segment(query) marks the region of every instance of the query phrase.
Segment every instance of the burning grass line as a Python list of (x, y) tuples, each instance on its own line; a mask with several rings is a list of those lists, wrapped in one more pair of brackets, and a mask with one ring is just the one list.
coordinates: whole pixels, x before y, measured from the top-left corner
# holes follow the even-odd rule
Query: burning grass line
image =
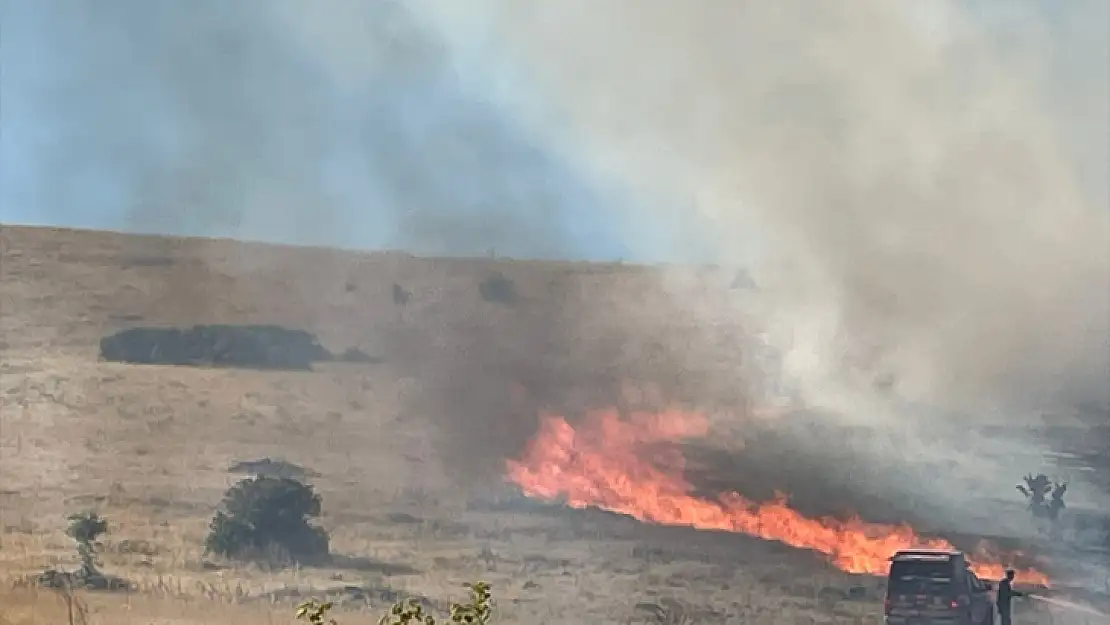
[[(644, 445), (707, 435), (709, 425), (703, 415), (673, 410), (658, 414), (635, 413), (625, 420), (615, 409), (593, 412), (573, 428), (561, 415), (543, 415), (539, 431), (521, 458), (507, 463), (507, 478), (527, 496), (547, 500), (563, 498), (568, 506), (579, 508), (591, 507), (625, 515), (647, 523), (740, 533), (824, 554), (835, 567), (850, 573), (886, 575), (889, 557), (899, 550), (913, 548), (955, 549), (946, 539), (921, 537), (910, 526), (869, 523), (856, 516), (843, 521), (829, 518), (811, 519), (790, 508), (786, 496), (780, 493), (771, 502), (755, 503), (736, 493), (725, 493), (713, 500), (692, 496), (693, 488), (683, 477), (684, 458), (676, 450), (663, 469), (659, 463), (644, 461), (640, 454)], [(980, 558), (971, 565), (979, 577), (1001, 579), (1007, 563), (1022, 555), (1016, 552), (1002, 557)], [(1037, 570), (1019, 570), (1018, 581), (1025, 584), (1048, 586), (1048, 578)]]

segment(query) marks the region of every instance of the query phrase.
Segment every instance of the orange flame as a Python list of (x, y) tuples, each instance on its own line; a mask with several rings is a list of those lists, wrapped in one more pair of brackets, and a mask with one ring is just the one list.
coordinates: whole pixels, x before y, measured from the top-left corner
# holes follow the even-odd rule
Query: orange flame
[[(708, 435), (708, 421), (701, 415), (674, 410), (658, 413), (633, 413), (623, 420), (615, 409), (590, 413), (576, 431), (561, 415), (542, 414), (540, 429), (528, 446), (522, 459), (508, 462), (507, 478), (527, 496), (550, 500), (563, 497), (569, 506), (577, 508), (593, 507), (629, 516), (644, 522), (742, 533), (825, 554), (835, 567), (851, 573), (886, 575), (890, 558), (897, 550), (913, 548), (954, 549), (947, 540), (919, 537), (910, 526), (870, 523), (856, 517), (845, 520), (806, 518), (788, 506), (786, 496), (779, 494), (772, 502), (755, 503), (736, 493), (724, 493), (714, 500), (691, 496), (692, 486), (683, 478), (684, 458), (673, 449), (649, 463), (638, 455), (646, 444)], [(983, 579), (1001, 579), (1006, 568), (998, 558), (972, 562), (972, 569)], [(1033, 570), (1018, 571), (1017, 582), (1047, 585), (1047, 576)]]

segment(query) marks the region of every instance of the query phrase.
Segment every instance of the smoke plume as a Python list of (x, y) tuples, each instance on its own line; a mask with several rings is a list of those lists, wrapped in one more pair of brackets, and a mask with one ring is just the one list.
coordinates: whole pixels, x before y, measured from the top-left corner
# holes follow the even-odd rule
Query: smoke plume
[[(1055, 408), (1108, 401), (1110, 321), (1110, 212), (1107, 207), (1107, 7), (1094, 1), (1039, 14), (1029, 5), (980, 3), (814, 2), (562, 2), (535, 6), (492, 0), (466, 7), (489, 18), (466, 34), (483, 33), (504, 54), (526, 68), (543, 101), (519, 101), (536, 125), (558, 131), (593, 167), (621, 179), (639, 196), (690, 197), (696, 206), (686, 216), (698, 223), (718, 262), (750, 262), (769, 297), (789, 364), (814, 401), (840, 403), (848, 389), (883, 387), (906, 399), (953, 407)], [(444, 23), (459, 17), (436, 3)]]
[[(759, 309), (734, 307), (696, 292), (685, 275), (672, 274), (668, 286), (683, 293), (657, 312), (695, 320), (730, 316), (762, 329), (784, 357), (784, 376), (808, 406), (841, 423), (864, 423), (880, 432), (841, 443), (859, 459), (812, 458), (805, 470), (815, 485), (841, 479), (945, 521), (980, 525), (979, 508), (968, 504), (1012, 490), (1012, 481), (1040, 461), (1046, 442), (994, 440), (967, 429), (986, 422), (1060, 420), (1077, 411), (1105, 420), (1110, 400), (1110, 165), (1108, 8), (1097, 1), (1041, 9), (1032, 3), (759, 2), (573, 1), (538, 5), (486, 0), (459, 7), (432, 1), (420, 3), (459, 56), (490, 52), (509, 60), (521, 87), (506, 97), (524, 120), (596, 172), (621, 183), (632, 202), (628, 219), (649, 222), (677, 214), (698, 234), (691, 239), (700, 260), (751, 267), (764, 299)], [(701, 366), (717, 357), (707, 334), (665, 355), (679, 371)], [(836, 442), (794, 429), (795, 449), (825, 449)], [(739, 382), (740, 373), (715, 370), (711, 389)], [(1099, 507), (1106, 497), (1077, 487), (1075, 501)], [(635, 316), (623, 306), (613, 315)]]

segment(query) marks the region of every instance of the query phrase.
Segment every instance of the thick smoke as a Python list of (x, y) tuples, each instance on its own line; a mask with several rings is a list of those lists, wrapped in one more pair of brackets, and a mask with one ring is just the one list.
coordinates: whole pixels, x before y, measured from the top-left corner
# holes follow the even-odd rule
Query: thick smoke
[(543, 106), (525, 102), (537, 123), (560, 129), (596, 168), (616, 174), (643, 193), (686, 194), (697, 199), (694, 213), (719, 261), (757, 261), (757, 275), (776, 304), (772, 313), (790, 333), (791, 364), (814, 400), (842, 402), (845, 388), (880, 385), (905, 398), (950, 406), (1026, 408), (1105, 402), (1108, 398), (1110, 213), (1107, 209), (1106, 4), (1094, 2), (1057, 9), (1054, 16), (993, 4), (931, 3), (927, 9), (896, 2), (671, 3), (565, 2), (538, 7), (491, 0), (477, 4), (490, 19), (483, 31), (524, 67), (547, 99)]
[[(816, 460), (815, 481), (840, 473), (878, 493), (921, 492), (919, 506), (973, 521), (980, 510), (968, 499), (1012, 492), (1012, 481), (1038, 462), (1045, 443), (990, 441), (966, 430), (984, 420), (1059, 419), (1076, 410), (1102, 414), (1110, 403), (1110, 221), (1107, 75), (1110, 71), (1108, 6), (1097, 1), (1041, 8), (1029, 3), (773, 2), (572, 1), (539, 5), (487, 0), (460, 7), (425, 2), (458, 53), (494, 49), (527, 76), (529, 92), (513, 101), (530, 122), (640, 200), (638, 217), (649, 222), (676, 204), (701, 233), (695, 238), (704, 259), (751, 266), (765, 298), (762, 323), (786, 357), (786, 372), (810, 407), (835, 414), (837, 420), (879, 426), (884, 434), (869, 437), (852, 464)], [(719, 304), (696, 296), (672, 303), (680, 315), (715, 317)], [(711, 359), (693, 343), (675, 359), (687, 364)], [(1077, 487), (1073, 497), (1103, 501)]]

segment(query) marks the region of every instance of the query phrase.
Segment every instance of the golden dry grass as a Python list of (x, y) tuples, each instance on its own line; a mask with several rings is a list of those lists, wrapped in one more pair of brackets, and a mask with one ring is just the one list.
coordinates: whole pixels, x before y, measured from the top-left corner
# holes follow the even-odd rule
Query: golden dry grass
[[(877, 582), (838, 574), (808, 555), (752, 540), (641, 526), (607, 516), (506, 512), (467, 508), (469, 496), (447, 479), (428, 438), (428, 420), (405, 417), (404, 398), (419, 386), (404, 364), (436, 355), (435, 331), (457, 318), (494, 327), (514, 313), (476, 301), (474, 286), (493, 261), (432, 261), (395, 254), (358, 255), (327, 251), (4, 226), (0, 289), (2, 432), (0, 442), (0, 572), (4, 623), (65, 623), (64, 605), (52, 591), (7, 588), (48, 566), (75, 564), (74, 551), (63, 533), (65, 514), (94, 508), (111, 522), (103, 558), (105, 570), (134, 582), (136, 593), (81, 593), (91, 623), (289, 623), (296, 598), (359, 586), (365, 595), (343, 602), (343, 623), (368, 622), (398, 594), (414, 593), (440, 601), (462, 597), (461, 582), (480, 578), (493, 582), (501, 623), (559, 623), (682, 622), (673, 614), (685, 612), (688, 623), (878, 623)], [(316, 470), (334, 551), (349, 559), (345, 567), (275, 571), (210, 561), (201, 551), (207, 523), (223, 491), (237, 479), (225, 470), (234, 460), (278, 456)], [(125, 365), (97, 362), (97, 342), (104, 333), (129, 324), (217, 323), (278, 323), (315, 331), (328, 346), (390, 353), (387, 363), (370, 366), (329, 366), (313, 372), (271, 372)], [(546, 306), (544, 285), (569, 275), (581, 297), (632, 299), (648, 307), (665, 297), (642, 270), (556, 264), (500, 262), (533, 306)], [(415, 293), (414, 304), (399, 311), (387, 294), (396, 280)], [(864, 601), (845, 601), (844, 590), (857, 583), (867, 587)]]
[[(288, 612), (276, 610), (270, 605), (228, 604), (196, 599), (172, 599), (140, 595), (78, 593), (74, 599), (73, 623), (110, 623), (122, 625), (140, 624), (197, 625), (212, 623), (235, 623), (245, 625), (257, 625), (290, 622)], [(0, 590), (0, 606), (4, 606), (0, 618), (0, 625), (65, 624), (69, 622), (71, 613), (64, 596), (56, 592), (42, 589), (21, 588)]]

